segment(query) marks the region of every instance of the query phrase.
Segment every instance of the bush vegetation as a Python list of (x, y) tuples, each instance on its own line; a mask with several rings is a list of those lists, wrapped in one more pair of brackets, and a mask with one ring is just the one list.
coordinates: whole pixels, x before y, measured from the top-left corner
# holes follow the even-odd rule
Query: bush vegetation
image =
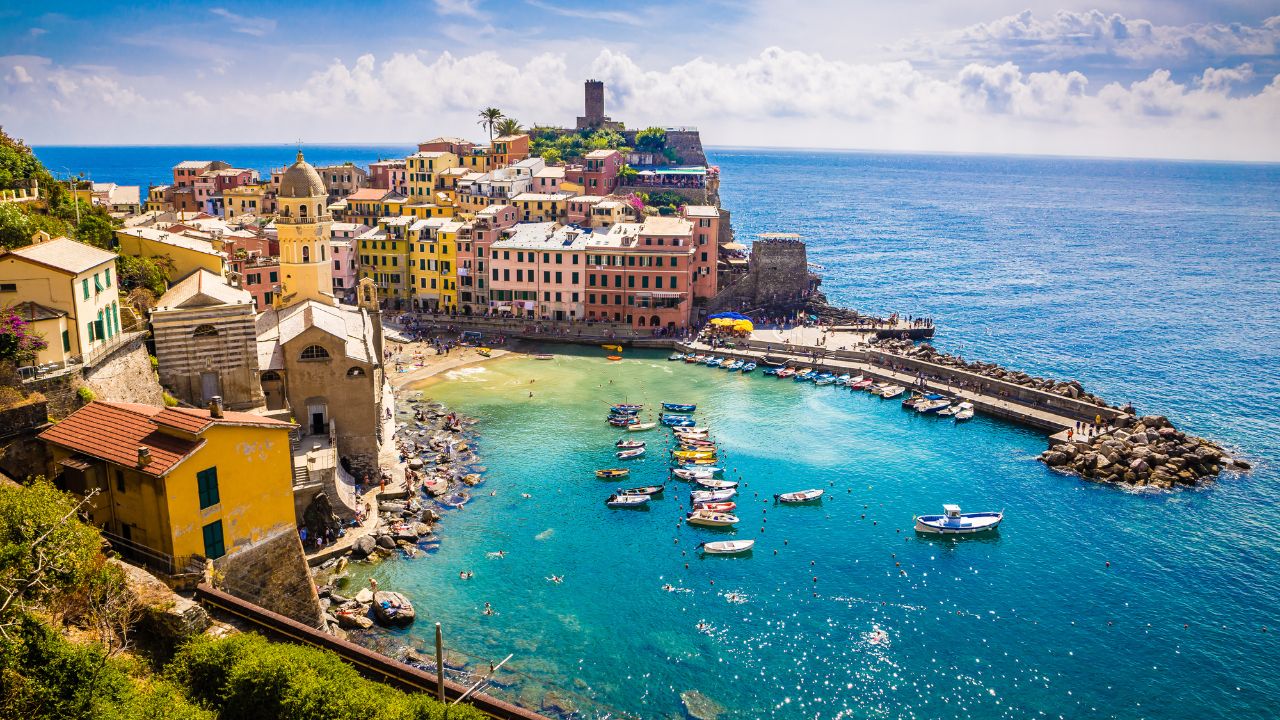
[(600, 129), (594, 131), (587, 129), (569, 132), (549, 127), (534, 127), (528, 131), (531, 138), (530, 151), (532, 155), (542, 157), (547, 163), (569, 162), (579, 159), (586, 154), (596, 149), (616, 149), (625, 155), (631, 151), (622, 135), (612, 130)]

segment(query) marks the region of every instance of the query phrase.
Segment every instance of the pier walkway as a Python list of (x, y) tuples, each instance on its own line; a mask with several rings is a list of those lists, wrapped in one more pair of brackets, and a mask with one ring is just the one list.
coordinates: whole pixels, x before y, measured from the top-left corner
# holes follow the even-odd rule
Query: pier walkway
[[(709, 353), (761, 362), (766, 357), (775, 362), (786, 360), (791, 366), (806, 366), (839, 373), (858, 374), (920, 390), (938, 392), (971, 402), (978, 411), (1041, 429), (1055, 435), (1075, 428), (1078, 421), (1092, 422), (1098, 414), (1110, 420), (1118, 415), (1116, 410), (978, 375), (964, 370), (864, 348), (841, 350), (745, 341), (736, 343), (734, 347), (715, 347), (703, 342), (680, 343), (676, 347), (686, 352)], [(894, 365), (910, 363), (910, 371)]]

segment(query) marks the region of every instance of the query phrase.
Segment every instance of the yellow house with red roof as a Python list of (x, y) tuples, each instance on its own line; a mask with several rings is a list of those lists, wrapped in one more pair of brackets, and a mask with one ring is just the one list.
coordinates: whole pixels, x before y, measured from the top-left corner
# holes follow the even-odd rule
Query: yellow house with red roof
[(166, 408), (126, 403), (93, 401), (39, 435), (52, 456), (52, 474), (61, 488), (83, 496), (97, 490), (91, 502), (91, 519), (121, 551), (133, 554), (133, 559), (171, 575), (202, 567), (204, 559), (215, 560), (295, 526), (290, 435), (293, 424), (249, 413), (224, 411), (218, 401), (208, 409)]

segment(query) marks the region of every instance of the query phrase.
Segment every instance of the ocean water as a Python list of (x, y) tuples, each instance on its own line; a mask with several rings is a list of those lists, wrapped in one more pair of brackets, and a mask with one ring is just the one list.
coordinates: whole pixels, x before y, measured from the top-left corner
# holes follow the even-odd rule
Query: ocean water
[[(723, 174), (722, 197), (742, 241), (769, 230), (803, 234), (831, 300), (863, 310), (932, 316), (941, 348), (1035, 372), (1078, 379), (1090, 389), (1222, 442), (1257, 466), (1198, 492), (1133, 493), (1052, 473), (1034, 460), (1046, 440), (1037, 432), (980, 416), (967, 425), (911, 415), (872, 396), (666, 362), (660, 353), (633, 353), (611, 365), (597, 349), (568, 349), (557, 360), (503, 359), (429, 381), (421, 392), (474, 416), (487, 479), (466, 509), (445, 513), (440, 551), (423, 560), (386, 562), (373, 569), (381, 584), (408, 590), (420, 609), (418, 625), (390, 641), (428, 647), (433, 621), (443, 622), (447, 644), (480, 665), (514, 654), (495, 692), (538, 707), (549, 688), (590, 716), (682, 717), (680, 693), (697, 690), (724, 708), (721, 718), (1264, 718), (1280, 700), (1280, 578), (1280, 472), (1280, 184), (1280, 166), (1110, 160), (766, 151), (711, 149)], [(648, 511), (610, 511), (602, 501), (617, 484), (596, 480), (590, 470), (610, 465), (616, 432), (602, 422), (607, 402), (695, 402), (746, 485), (735, 535), (680, 526), (688, 486), (676, 482)], [(48, 165), (91, 169), (95, 178), (144, 184), (186, 157), (215, 157), (264, 169), (289, 161), (293, 147), (115, 149), (37, 148)], [(912, 517), (944, 503), (1009, 512), (998, 537), (960, 542), (919, 539), (910, 530)], [(656, 430), (626, 486), (660, 482), (666, 431)], [(693, 546), (711, 537), (757, 538), (752, 557), (700, 559)], [(774, 492), (824, 486), (829, 498), (819, 507), (777, 507), (767, 500)], [(404, 149), (308, 148), (308, 159), (365, 161)], [(877, 627), (889, 635), (888, 645), (867, 641)]]

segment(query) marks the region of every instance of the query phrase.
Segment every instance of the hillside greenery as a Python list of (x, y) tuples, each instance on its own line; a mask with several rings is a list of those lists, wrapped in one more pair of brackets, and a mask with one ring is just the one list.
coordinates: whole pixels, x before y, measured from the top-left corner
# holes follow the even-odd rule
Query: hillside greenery
[(540, 126), (528, 130), (531, 140), (530, 151), (532, 155), (542, 157), (547, 163), (571, 162), (579, 159), (591, 151), (599, 149), (615, 149), (625, 155), (631, 151), (624, 136), (617, 132), (607, 129), (567, 131), (560, 129)]

